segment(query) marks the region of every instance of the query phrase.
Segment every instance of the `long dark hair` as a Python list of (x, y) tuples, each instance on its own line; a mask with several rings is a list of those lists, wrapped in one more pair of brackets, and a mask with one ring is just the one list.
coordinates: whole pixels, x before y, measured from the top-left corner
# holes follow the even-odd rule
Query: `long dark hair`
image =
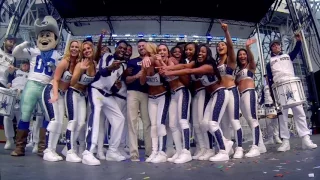
[(236, 69), (238, 69), (237, 73), (242, 69), (242, 65), (239, 59), (239, 55), (241, 51), (244, 51), (247, 55), (247, 61), (248, 65), (250, 61), (249, 62), (247, 50), (243, 48), (239, 49), (237, 52), (236, 61), (237, 65)]
[(198, 44), (197, 53), (195, 54), (199, 54), (201, 47), (205, 47), (207, 52), (207, 55), (205, 61), (202, 63), (198, 62), (197, 58), (195, 59), (196, 65), (196, 67), (198, 67), (202, 65), (203, 64), (211, 64), (213, 66), (214, 74), (218, 79), (220, 82), (221, 80), (221, 76), (219, 71), (217, 67), (217, 61), (213, 58), (211, 49), (205, 44), (200, 44), (199, 46)]
[[(247, 50), (243, 48), (242, 48), (238, 50), (237, 53), (236, 59), (237, 65), (237, 67), (242, 68), (242, 65), (239, 59), (239, 55), (241, 51), (244, 51), (248, 56)], [(249, 65), (249, 60), (247, 55), (247, 62)]]
[(189, 42), (185, 44), (184, 49), (182, 55), (183, 60), (185, 61), (187, 57), (185, 51), (187, 46), (189, 45), (193, 45), (195, 48), (195, 52), (192, 58), (192, 60), (196, 60), (198, 56), (197, 49), (198, 51), (198, 44), (194, 42)]
[[(216, 48), (216, 54), (215, 58), (218, 64), (220, 60), (220, 56), (217, 49), (218, 49), (218, 45), (221, 43), (224, 43), (227, 47), (227, 43), (223, 41), (221, 41), (217, 43)], [(228, 55), (228, 49), (227, 51), (227, 57)], [(224, 62), (227, 63), (227, 61)]]
[(175, 58), (173, 54), (174, 54), (174, 50), (177, 49), (179, 49), (181, 54), (181, 56), (179, 60), (179, 64), (186, 64), (186, 61), (182, 58), (183, 52), (182, 48), (179, 46), (173, 46), (175, 47), (171, 48), (170, 53), (171, 57), (174, 57)]

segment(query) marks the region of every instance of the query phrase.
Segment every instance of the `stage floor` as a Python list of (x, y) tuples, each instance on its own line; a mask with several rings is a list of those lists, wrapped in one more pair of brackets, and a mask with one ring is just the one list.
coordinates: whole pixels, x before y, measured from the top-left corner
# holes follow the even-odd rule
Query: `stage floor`
[[(77, 180), (82, 179), (86, 180), (91, 179), (129, 180), (144, 179), (157, 179), (161, 180), (176, 179), (181, 179), (185, 180), (192, 179), (230, 179), (234, 178), (246, 180), (259, 179), (257, 180), (278, 178), (275, 176), (284, 176), (280, 179), (300, 180), (305, 179), (320, 179), (320, 148), (313, 150), (302, 151), (301, 146), (301, 140), (297, 138), (292, 138), (291, 143), (291, 150), (285, 153), (280, 153), (276, 152), (277, 145), (267, 145), (268, 152), (257, 158), (246, 158), (239, 160), (230, 160), (226, 162), (219, 163), (196, 161), (180, 165), (171, 163), (153, 164), (142, 162), (132, 162), (128, 161), (122, 162), (112, 162), (102, 161), (102, 166), (89, 166), (78, 163), (69, 163), (64, 161), (60, 162), (47, 162), (35, 155), (31, 154), (29, 149), (26, 157), (12, 157), (9, 155), (10, 151), (3, 150), (3, 143), (0, 147), (0, 166), (1, 180)], [(320, 146), (320, 135), (314, 135), (311, 139)], [(246, 151), (249, 144), (244, 144)], [(308, 178), (313, 173), (315, 178)]]

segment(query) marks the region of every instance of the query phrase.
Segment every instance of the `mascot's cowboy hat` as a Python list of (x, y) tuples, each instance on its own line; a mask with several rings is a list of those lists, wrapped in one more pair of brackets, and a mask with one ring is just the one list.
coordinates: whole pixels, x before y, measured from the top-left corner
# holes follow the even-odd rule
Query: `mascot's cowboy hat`
[(51, 16), (46, 16), (41, 20), (38, 18), (35, 22), (34, 24), (35, 28), (35, 34), (37, 35), (42, 31), (50, 31), (54, 33), (57, 37), (59, 40), (59, 28), (56, 20)]

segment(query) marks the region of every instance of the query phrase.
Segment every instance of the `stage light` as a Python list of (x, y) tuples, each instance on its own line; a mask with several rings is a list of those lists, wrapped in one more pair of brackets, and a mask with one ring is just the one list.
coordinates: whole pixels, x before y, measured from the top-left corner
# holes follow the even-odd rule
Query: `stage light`
[(117, 37), (117, 34), (112, 34), (112, 37)]
[(150, 36), (149, 41), (152, 41), (154, 39), (151, 37)]
[(199, 38), (200, 37), (196, 35), (192, 36), (195, 38)]
[(179, 41), (179, 38), (176, 38), (177, 41)]
[(130, 37), (130, 34), (125, 34), (126, 37)]
[(139, 36), (140, 38), (145, 36), (142, 34), (138, 34), (138, 38)]

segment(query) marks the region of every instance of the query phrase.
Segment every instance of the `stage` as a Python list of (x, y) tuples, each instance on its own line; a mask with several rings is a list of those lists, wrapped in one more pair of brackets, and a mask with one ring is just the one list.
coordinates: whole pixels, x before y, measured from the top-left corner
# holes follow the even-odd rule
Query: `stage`
[[(310, 179), (319, 179), (320, 175), (320, 149), (302, 151), (301, 146), (301, 139), (296, 138), (292, 138), (291, 143), (291, 150), (285, 153), (280, 153), (276, 152), (277, 145), (267, 145), (268, 152), (257, 158), (246, 158), (239, 160), (230, 160), (227, 162), (216, 163), (199, 161), (194, 161), (185, 164), (179, 165), (171, 163), (153, 164), (142, 162), (132, 162), (128, 161), (122, 162), (112, 162), (102, 161), (102, 166), (88, 166), (80, 163), (56, 162), (46, 162), (35, 155), (31, 153), (31, 149), (28, 149), (27, 156), (18, 158), (9, 156), (10, 151), (3, 150), (4, 144), (1, 144), (0, 155), (1, 180), (77, 180), (82, 179), (86, 180), (93, 179), (123, 180), (150, 179), (157, 179), (161, 180), (176, 179), (181, 179), (185, 180), (192, 179), (220, 179), (241, 179), (245, 180), (260, 179), (271, 179), (275, 178), (295, 180)], [(316, 144), (320, 145), (320, 135), (315, 135), (311, 137)], [(314, 173), (314, 178), (309, 178), (310, 173)], [(248, 151), (248, 143), (243, 145)], [(283, 176), (282, 178), (274, 176)], [(58, 149), (62, 149), (61, 145)]]

